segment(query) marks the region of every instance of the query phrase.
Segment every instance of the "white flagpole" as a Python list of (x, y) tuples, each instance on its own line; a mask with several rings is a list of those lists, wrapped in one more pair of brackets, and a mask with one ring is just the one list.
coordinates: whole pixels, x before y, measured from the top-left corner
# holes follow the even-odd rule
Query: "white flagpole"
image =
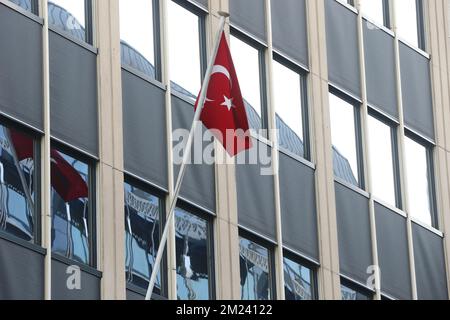
[(169, 228), (172, 222), (177, 201), (180, 191), (185, 172), (187, 162), (191, 154), (192, 144), (195, 130), (200, 119), (202, 109), (203, 109), (212, 70), (219, 46), (221, 36), (225, 26), (226, 19), (230, 14), (223, 12), (217, 12), (221, 17), (219, 30), (217, 34), (215, 46), (210, 59), (200, 94), (197, 109), (196, 109), (193, 122), (189, 136), (184, 152), (183, 159), (178, 175), (173, 197), (170, 205), (169, 212), (163, 234), (160, 240), (160, 243), (146, 294), (145, 300), (150, 300), (159, 270), (164, 250), (167, 240)]

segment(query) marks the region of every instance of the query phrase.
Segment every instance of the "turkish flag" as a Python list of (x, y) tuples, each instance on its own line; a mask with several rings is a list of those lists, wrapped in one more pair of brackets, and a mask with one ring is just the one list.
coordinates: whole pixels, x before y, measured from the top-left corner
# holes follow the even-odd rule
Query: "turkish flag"
[[(204, 125), (213, 132), (214, 136), (220, 141), (230, 156), (234, 156), (244, 150), (251, 148), (252, 145), (250, 137), (248, 120), (240, 88), (234, 65), (226, 38), (223, 31), (220, 41), (217, 53), (212, 70), (204, 106), (200, 118)], [(194, 108), (198, 107), (198, 99)]]

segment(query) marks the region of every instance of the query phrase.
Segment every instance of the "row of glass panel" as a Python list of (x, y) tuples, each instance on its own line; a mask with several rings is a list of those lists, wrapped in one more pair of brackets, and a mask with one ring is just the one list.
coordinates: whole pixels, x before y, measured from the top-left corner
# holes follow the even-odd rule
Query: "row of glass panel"
[[(360, 115), (360, 109), (359, 104), (340, 94), (329, 93), (332, 143), (334, 147), (334, 170), (336, 177), (350, 184), (364, 189), (364, 173), (362, 156), (363, 150)], [(399, 158), (399, 150), (397, 138), (397, 124), (371, 110), (368, 117), (367, 139), (371, 171), (372, 192), (375, 197), (391, 206), (403, 209), (400, 193)], [(434, 206), (432, 151), (432, 145), (406, 131), (404, 162), (408, 195), (408, 204), (409, 214), (414, 218), (427, 225), (437, 227)]]
[[(397, 32), (400, 38), (406, 41), (410, 44), (421, 49), (425, 49), (425, 46), (423, 34), (424, 30), (423, 19), (423, 4), (422, 0), (394, 0), (396, 16), (395, 15)], [(362, 14), (379, 25), (391, 28), (389, 0), (360, 0)], [(356, 0), (347, 0), (347, 4), (354, 5)]]

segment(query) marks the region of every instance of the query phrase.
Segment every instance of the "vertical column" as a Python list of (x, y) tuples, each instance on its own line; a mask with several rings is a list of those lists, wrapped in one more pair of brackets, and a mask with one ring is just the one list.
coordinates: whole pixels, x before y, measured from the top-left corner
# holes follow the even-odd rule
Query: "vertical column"
[(101, 293), (102, 299), (126, 299), (126, 293), (124, 243), (125, 231), (123, 214), (124, 208), (123, 139), (121, 70), (120, 49), (119, 0), (111, 0), (109, 1), (94, 1), (93, 15), (95, 24), (94, 33), (95, 42), (99, 49), (98, 62), (99, 143), (100, 147), (99, 154), (100, 160), (97, 167), (97, 179), (98, 183), (97, 198), (97, 215), (99, 223), (98, 237), (99, 267), (103, 274)]
[[(239, 234), (235, 168), (234, 161), (228, 155), (219, 143), (215, 141), (216, 159), (216, 209), (217, 217), (214, 224), (215, 246), (215, 255), (216, 295), (217, 299), (234, 300), (239, 300), (241, 297), (240, 282), (239, 255)], [(209, 9), (210, 13), (207, 22), (207, 40), (208, 54), (210, 54), (214, 39), (219, 27), (220, 17), (217, 13), (219, 11), (229, 12), (229, 4), (228, 0), (209, 0)], [(224, 31), (229, 34), (229, 25), (227, 24)]]
[(444, 241), (445, 256), (447, 275), (447, 287), (450, 295), (450, 239), (448, 235), (450, 232), (450, 217), (448, 213), (450, 209), (450, 129), (448, 125), (450, 122), (450, 51), (450, 15), (449, 17), (450, 3), (448, 0), (437, 0), (433, 1), (425, 1), (424, 6), (426, 21), (426, 36), (429, 53), (432, 55), (431, 66), (431, 76), (433, 95), (433, 106), (436, 131), (435, 169), (436, 183), (436, 193), (437, 207), (439, 215), (439, 225), (445, 236)]
[(318, 273), (319, 291), (320, 299), (332, 300), (341, 298), (340, 288), (339, 259), (334, 181), (332, 146), (330, 124), (328, 76), (326, 41), (325, 7), (324, 2), (329, 0), (317, 0), (315, 1), (307, 1), (307, 17), (309, 29), (308, 35), (310, 63), (309, 95), (312, 107), (311, 118), (311, 127), (312, 155), (316, 164), (316, 196), (318, 220), (319, 247), (321, 267)]

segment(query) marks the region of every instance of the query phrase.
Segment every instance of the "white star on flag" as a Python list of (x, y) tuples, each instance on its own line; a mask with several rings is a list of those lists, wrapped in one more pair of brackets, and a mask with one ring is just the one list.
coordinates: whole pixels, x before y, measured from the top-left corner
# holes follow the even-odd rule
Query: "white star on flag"
[(220, 105), (225, 106), (228, 108), (229, 112), (233, 106), (234, 107), (233, 103), (232, 102), (233, 98), (227, 98), (224, 94), (224, 102)]

